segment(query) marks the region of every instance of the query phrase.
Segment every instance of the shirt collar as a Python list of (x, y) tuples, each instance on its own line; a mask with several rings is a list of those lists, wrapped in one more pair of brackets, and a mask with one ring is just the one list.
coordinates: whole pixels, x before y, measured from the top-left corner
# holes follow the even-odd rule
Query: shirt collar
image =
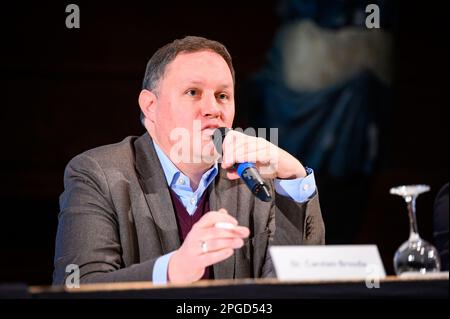
[[(173, 186), (181, 175), (186, 178), (187, 182), (190, 179), (182, 173), (162, 150), (154, 140), (153, 143), (156, 153), (160, 162), (161, 163), (166, 180), (169, 186)], [(205, 181), (207, 186), (218, 174), (218, 162), (216, 161), (212, 167), (202, 175), (202, 181)]]

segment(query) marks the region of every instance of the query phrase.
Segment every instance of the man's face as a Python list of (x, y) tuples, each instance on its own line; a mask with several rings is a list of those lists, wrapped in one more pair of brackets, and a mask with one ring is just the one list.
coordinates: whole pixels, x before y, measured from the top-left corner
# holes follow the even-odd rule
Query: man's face
[(180, 53), (167, 67), (164, 75), (159, 81), (154, 112), (153, 125), (154, 129), (152, 134), (159, 144), (167, 153), (175, 152), (171, 154), (180, 153), (180, 145), (184, 153), (188, 149), (190, 161), (199, 162), (203, 154), (203, 160), (210, 155), (213, 148), (211, 141), (212, 132), (218, 127), (231, 127), (235, 113), (233, 80), (231, 72), (225, 60), (215, 52), (209, 51), (202, 51), (193, 53)]

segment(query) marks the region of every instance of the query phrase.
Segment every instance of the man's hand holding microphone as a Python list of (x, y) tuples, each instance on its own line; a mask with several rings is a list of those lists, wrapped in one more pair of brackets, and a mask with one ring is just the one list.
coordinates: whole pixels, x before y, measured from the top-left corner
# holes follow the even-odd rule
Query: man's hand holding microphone
[[(267, 183), (263, 181), (262, 177), (271, 178), (288, 179), (301, 178), (307, 175), (305, 169), (297, 159), (277, 146), (262, 138), (247, 135), (243, 133), (224, 128), (217, 128), (212, 137), (217, 151), (222, 157), (222, 168), (228, 170), (227, 175), (228, 179), (235, 179), (242, 178), (255, 196), (265, 201), (271, 200)], [(244, 241), (250, 234), (249, 227), (239, 226), (237, 220), (223, 208), (218, 211), (211, 211), (207, 213), (194, 225), (179, 249), (174, 252), (170, 259), (168, 269), (168, 281), (175, 283), (189, 283), (201, 279), (207, 267), (227, 259), (234, 253), (234, 249), (239, 249), (244, 245)]]

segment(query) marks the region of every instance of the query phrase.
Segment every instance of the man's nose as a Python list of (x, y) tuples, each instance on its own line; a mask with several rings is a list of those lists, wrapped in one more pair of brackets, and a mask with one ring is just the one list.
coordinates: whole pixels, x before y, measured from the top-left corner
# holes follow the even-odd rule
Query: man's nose
[(202, 116), (207, 117), (211, 117), (213, 118), (220, 117), (221, 111), (220, 106), (215, 96), (216, 95), (208, 96), (210, 95), (206, 96), (205, 96), (202, 102)]

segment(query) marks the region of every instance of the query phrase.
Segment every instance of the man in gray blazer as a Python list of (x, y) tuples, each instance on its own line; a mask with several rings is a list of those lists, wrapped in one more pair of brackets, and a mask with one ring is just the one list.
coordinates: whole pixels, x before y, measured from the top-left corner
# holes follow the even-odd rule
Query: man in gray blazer
[[(87, 151), (73, 158), (65, 169), (64, 191), (60, 198), (60, 209), (55, 256), (54, 284), (64, 284), (74, 265), (78, 269), (81, 283), (97, 282), (150, 281), (157, 283), (190, 283), (201, 279), (250, 278), (273, 276), (274, 272), (268, 251), (270, 245), (324, 244), (324, 228), (312, 169), (304, 167), (297, 159), (267, 140), (232, 131), (224, 138), (222, 158), (215, 150), (210, 138), (216, 127), (232, 127), (234, 115), (234, 71), (229, 53), (222, 44), (201, 37), (187, 37), (174, 41), (159, 49), (148, 62), (142, 90), (139, 97), (142, 121), (147, 132), (139, 137), (127, 137), (121, 142)], [(270, 186), (273, 200), (265, 203), (254, 196), (233, 169), (235, 163), (253, 161)]]

